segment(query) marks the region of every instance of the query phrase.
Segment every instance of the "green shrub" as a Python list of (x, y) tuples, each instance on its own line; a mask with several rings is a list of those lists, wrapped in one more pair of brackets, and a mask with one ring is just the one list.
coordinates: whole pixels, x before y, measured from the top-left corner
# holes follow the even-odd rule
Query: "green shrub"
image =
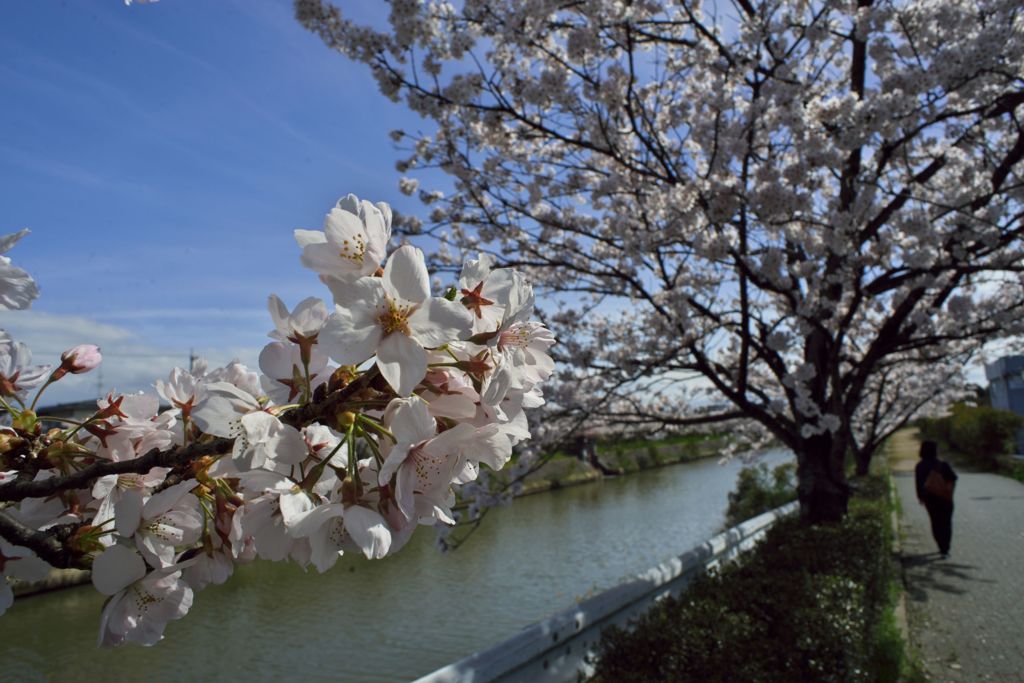
[(977, 464), (989, 468), (998, 468), (997, 456), (1013, 451), (1015, 433), (1024, 425), (1024, 419), (1011, 412), (987, 407), (957, 403), (952, 406), (951, 415), (941, 418), (922, 418), (916, 422), (923, 437), (942, 442), (952, 449), (968, 456)]
[(607, 629), (599, 645), (595, 683), (655, 681), (673, 683), (693, 681), (766, 682), (871, 682), (885, 680), (892, 667), (892, 641), (880, 636), (890, 598), (890, 534), (884, 482), (878, 486), (862, 481), (847, 518), (839, 524), (810, 526), (793, 519), (780, 521), (742, 564), (728, 566), (719, 573), (697, 579), (681, 596), (661, 601), (638, 620), (633, 630)]
[(768, 466), (762, 463), (755, 466), (744, 467), (739, 473), (736, 489), (728, 495), (729, 504), (726, 515), (726, 526), (730, 527), (796, 499), (795, 472), (796, 464), (788, 463), (780, 465), (769, 471)]

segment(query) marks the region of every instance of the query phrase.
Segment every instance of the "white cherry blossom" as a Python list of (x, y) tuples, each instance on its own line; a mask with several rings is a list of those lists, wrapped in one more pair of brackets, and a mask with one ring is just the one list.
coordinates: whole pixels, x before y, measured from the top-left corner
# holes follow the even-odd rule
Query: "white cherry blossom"
[(0, 343), (0, 396), (7, 397), (15, 397), (22, 401), (26, 399), (28, 391), (42, 384), (46, 381), (51, 365), (32, 365), (32, 353), (28, 346), (23, 343), (11, 341), (9, 336), (5, 336), (4, 343)]
[(194, 367), (192, 372), (176, 367), (170, 371), (168, 381), (156, 380), (155, 387), (158, 395), (174, 407), (182, 411), (183, 417), (190, 417), (192, 408), (201, 400), (205, 369), (205, 361), (201, 367)]
[[(2, 510), (11, 520), (44, 533), (76, 525), (73, 544), (61, 538), (73, 566), (91, 567), (94, 588), (110, 597), (101, 613), (100, 645), (156, 644), (168, 622), (186, 615), (196, 590), (228, 580), (236, 564), (260, 558), (329, 570), (343, 552), (359, 552), (374, 561), (402, 549), (419, 524), (454, 523), (455, 487), (479, 478), (482, 464), (499, 469), (511, 456), (512, 444), (528, 436), (522, 406), (541, 402), (536, 384), (549, 374), (546, 353), (551, 335), (519, 319), (532, 305), (532, 293), (517, 272), (494, 268), (486, 256), (464, 269), (462, 302), (431, 296), (423, 253), (411, 246), (400, 247), (377, 273), (390, 233), (391, 209), (348, 197), (329, 215), (327, 235), (297, 234), (308, 262), (331, 266), (319, 274), (337, 301), (330, 317), (320, 299), (306, 298), (291, 312), (276, 295), (269, 299), (273, 341), (262, 352), (258, 374), (237, 361), (210, 371), (200, 359), (189, 372), (177, 367), (155, 389), (171, 407), (162, 411), (157, 395), (108, 393), (87, 420), (43, 431), (25, 402), (28, 390), (46, 381), (47, 366), (31, 366), (30, 351), (0, 330), (0, 392), (11, 398), (13, 428), (3, 428), (4, 446), (39, 454), (31, 480), (54, 485), (60, 495), (15, 498)], [(491, 406), (481, 399), (481, 362), (470, 353), (496, 358), (520, 372)], [(0, 570), (6, 575), (37, 579), (50, 567), (31, 553), (0, 538)], [(94, 367), (99, 358), (94, 346), (81, 345), (64, 354), (61, 367), (48, 382)], [(67, 484), (65, 464), (118, 472)], [(16, 489), (29, 478), (17, 467), (0, 473), (0, 488)], [(351, 235), (363, 262), (354, 253), (328, 253)], [(9, 587), (0, 580), (0, 614), (12, 603)], [(344, 367), (331, 369), (322, 350), (330, 352)], [(471, 343), (476, 319), (484, 336)], [(372, 358), (384, 381), (364, 363)], [(423, 395), (396, 399), (417, 389)]]
[(292, 403), (303, 396), (307, 372), (311, 391), (326, 382), (330, 374), (327, 357), (315, 347), (310, 350), (305, 366), (302, 359), (303, 350), (299, 345), (288, 342), (272, 342), (264, 347), (260, 354), (259, 363), (262, 374), (260, 378), (262, 388), (273, 402), (280, 404)]
[(400, 396), (408, 396), (427, 373), (427, 348), (437, 347), (449, 341), (468, 335), (472, 325), (472, 315), (461, 305), (430, 295), (429, 280), (422, 251), (409, 245), (397, 249), (388, 260), (382, 278), (361, 278), (347, 286), (335, 288), (336, 309), (321, 332), (321, 344), (330, 357), (343, 365), (363, 363), (376, 352), (376, 364), (384, 378)]
[(174, 485), (149, 497), (139, 511), (121, 505), (116, 511), (116, 529), (119, 535), (126, 538), (134, 537), (137, 548), (150, 566), (157, 568), (171, 566), (178, 549), (195, 543), (200, 537), (204, 523), (197, 498), (189, 492), (196, 486), (195, 480), (188, 480)]
[(275, 328), (270, 334), (271, 337), (280, 341), (288, 341), (301, 346), (305, 343), (310, 345), (315, 344), (318, 335), (329, 315), (326, 305), (321, 299), (314, 297), (308, 297), (295, 306), (294, 311), (290, 312), (280, 298), (275, 295), (271, 295), (268, 299), (268, 306)]
[(340, 200), (325, 218), (323, 231), (295, 230), (295, 238), (302, 250), (301, 260), (303, 265), (328, 278), (350, 279), (373, 274), (384, 259), (391, 232), (391, 211), (387, 205), (374, 205), (351, 194)]
[(101, 616), (99, 645), (114, 646), (129, 642), (150, 646), (155, 644), (163, 638), (163, 632), (168, 622), (184, 617), (192, 606), (194, 591), (181, 577), (181, 564), (151, 572), (113, 594), (104, 607)]
[(32, 301), (39, 296), (39, 289), (33, 278), (23, 269), (13, 265), (10, 258), (3, 255), (12, 249), (19, 240), (29, 233), (28, 228), (20, 231), (0, 237), (0, 310), (26, 309), (30, 307)]

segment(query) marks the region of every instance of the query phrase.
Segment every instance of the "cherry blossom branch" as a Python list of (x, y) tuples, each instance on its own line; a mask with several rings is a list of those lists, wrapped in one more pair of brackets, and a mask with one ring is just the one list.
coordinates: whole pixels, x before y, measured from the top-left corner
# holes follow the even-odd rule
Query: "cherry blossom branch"
[(281, 421), (292, 426), (299, 427), (316, 422), (329, 425), (336, 423), (337, 413), (343, 410), (346, 403), (363, 390), (368, 389), (380, 376), (379, 368), (375, 365), (341, 389), (319, 397), (314, 392), (314, 400), (307, 404), (289, 411), (281, 416)]
[(154, 449), (135, 459), (120, 461), (99, 461), (67, 475), (57, 476), (35, 481), (16, 481), (0, 485), (0, 502), (20, 501), (26, 498), (43, 498), (63, 491), (76, 489), (91, 485), (100, 477), (114, 474), (145, 473), (156, 467), (178, 467), (208, 455), (220, 454), (230, 450), (235, 440), (226, 438), (217, 438), (212, 441), (166, 450)]
[[(0, 485), (0, 502), (18, 501), (32, 497), (46, 497), (60, 492), (85, 487), (101, 477), (113, 474), (143, 474), (155, 467), (180, 467), (205, 456), (220, 454), (230, 451), (234, 443), (234, 438), (217, 438), (211, 441), (165, 450), (154, 449), (137, 458), (123, 461), (104, 461), (96, 462), (70, 474), (34, 481), (16, 481)], [(366, 388), (380, 375), (374, 367), (343, 388), (318, 401), (287, 412), (281, 421), (294, 426), (303, 426), (318, 421), (334, 422), (336, 414), (353, 395)]]
[(75, 524), (64, 524), (45, 531), (34, 530), (24, 525), (4, 511), (0, 510), (0, 536), (14, 545), (26, 547), (32, 550), (42, 559), (57, 568), (88, 568), (88, 564), (83, 561), (81, 556), (65, 544), (79, 525)]

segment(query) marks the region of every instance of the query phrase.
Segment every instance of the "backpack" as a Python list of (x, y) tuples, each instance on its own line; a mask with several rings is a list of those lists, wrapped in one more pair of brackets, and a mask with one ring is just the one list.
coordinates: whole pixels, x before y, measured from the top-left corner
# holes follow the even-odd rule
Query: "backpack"
[(924, 483), (924, 491), (935, 498), (948, 502), (952, 502), (954, 486), (955, 482), (946, 479), (940, 471), (938, 466), (934, 466), (930, 471)]

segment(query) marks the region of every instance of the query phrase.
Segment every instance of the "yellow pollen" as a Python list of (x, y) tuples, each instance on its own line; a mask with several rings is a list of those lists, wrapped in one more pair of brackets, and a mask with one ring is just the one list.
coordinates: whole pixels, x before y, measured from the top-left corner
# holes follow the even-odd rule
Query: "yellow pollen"
[(386, 303), (386, 310), (381, 313), (378, 317), (378, 321), (383, 328), (385, 337), (395, 331), (399, 331), (409, 336), (410, 332), (408, 326), (408, 318), (413, 311), (413, 306), (409, 305), (398, 305), (389, 298)]
[(362, 263), (366, 249), (366, 245), (365, 238), (361, 235), (356, 235), (351, 239), (345, 239), (342, 241), (341, 248), (339, 252), (340, 257), (359, 263)]

